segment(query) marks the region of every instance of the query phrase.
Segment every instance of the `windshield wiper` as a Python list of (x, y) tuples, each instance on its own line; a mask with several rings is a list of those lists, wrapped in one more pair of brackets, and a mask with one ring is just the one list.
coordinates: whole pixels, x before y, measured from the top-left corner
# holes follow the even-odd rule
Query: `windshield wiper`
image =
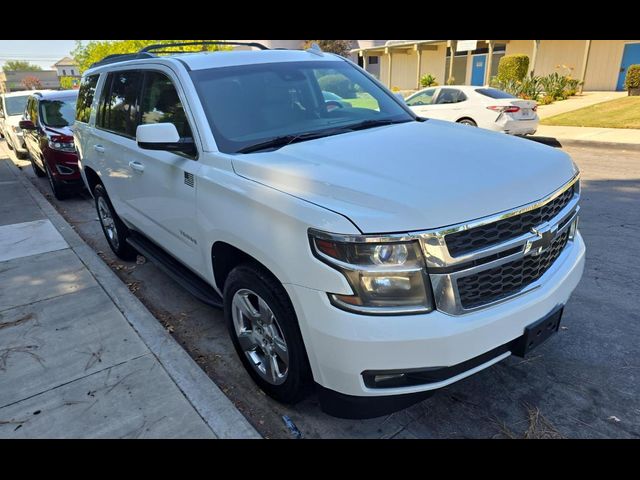
[(238, 150), (237, 153), (250, 153), (271, 148), (277, 149), (290, 144), (324, 137), (344, 133), (351, 129), (337, 128), (328, 129), (297, 134), (285, 135), (272, 138), (272, 139), (244, 147)]
[(356, 124), (349, 125), (347, 128), (351, 130), (361, 130), (369, 128), (394, 124), (399, 123), (405, 123), (412, 120), (403, 120), (381, 119), (368, 119), (370, 120), (365, 120)]

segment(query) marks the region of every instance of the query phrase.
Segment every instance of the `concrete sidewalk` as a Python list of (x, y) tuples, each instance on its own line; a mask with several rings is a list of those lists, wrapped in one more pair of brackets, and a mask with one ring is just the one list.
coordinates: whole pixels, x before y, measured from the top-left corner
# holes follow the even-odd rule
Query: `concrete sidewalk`
[(564, 145), (589, 146), (596, 146), (616, 148), (640, 149), (640, 129), (606, 128), (583, 127), (555, 126), (539, 125), (534, 137), (541, 137), (552, 138)]
[(128, 289), (31, 184), (0, 148), (0, 438), (257, 438), (261, 437), (228, 399)]

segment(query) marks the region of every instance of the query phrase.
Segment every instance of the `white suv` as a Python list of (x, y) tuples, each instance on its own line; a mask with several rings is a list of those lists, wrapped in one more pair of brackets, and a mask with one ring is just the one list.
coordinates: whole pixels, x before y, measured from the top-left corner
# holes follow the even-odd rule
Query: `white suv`
[[(117, 255), (129, 260), (137, 251), (152, 259), (201, 300), (223, 307), (231, 338), (247, 371), (264, 391), (282, 402), (297, 402), (315, 385), (323, 410), (334, 415), (360, 418), (377, 416), (404, 406), (514, 354), (523, 356), (558, 329), (563, 306), (578, 283), (584, 268), (585, 246), (578, 230), (579, 170), (566, 153), (537, 143), (442, 121), (421, 119), (379, 82), (347, 59), (313, 49), (306, 51), (260, 49), (156, 56), (152, 47), (135, 54), (105, 58), (83, 74), (74, 133), (84, 180), (93, 195), (106, 238)], [(346, 100), (339, 107), (323, 98), (328, 90)]]

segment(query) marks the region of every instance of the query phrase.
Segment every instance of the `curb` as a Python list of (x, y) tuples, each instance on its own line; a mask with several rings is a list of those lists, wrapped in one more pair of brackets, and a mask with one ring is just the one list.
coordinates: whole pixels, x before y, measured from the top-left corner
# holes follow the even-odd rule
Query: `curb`
[(138, 298), (134, 296), (114, 272), (108, 267), (91, 247), (77, 234), (69, 223), (55, 209), (14, 163), (10, 160), (10, 167), (20, 182), (67, 242), (69, 247), (86, 267), (159, 362), (186, 398), (217, 437), (223, 439), (257, 439), (262, 437), (219, 388), (146, 308)]
[(635, 150), (640, 151), (640, 144), (632, 143), (609, 142), (605, 141), (586, 140), (574, 139), (566, 139), (551, 137), (543, 137), (529, 136), (528, 139), (541, 143), (560, 148), (564, 146), (576, 146), (580, 147), (603, 148), (617, 150)]

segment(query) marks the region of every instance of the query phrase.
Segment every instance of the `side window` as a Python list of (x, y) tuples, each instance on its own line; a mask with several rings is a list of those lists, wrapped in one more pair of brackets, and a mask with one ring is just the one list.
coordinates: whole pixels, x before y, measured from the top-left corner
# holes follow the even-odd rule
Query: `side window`
[(2, 97), (0, 97), (0, 117), (3, 117), (4, 115), (4, 98)]
[(82, 79), (79, 90), (76, 111), (76, 121), (87, 123), (89, 122), (91, 111), (91, 107), (94, 97), (99, 75), (92, 75)]
[(28, 114), (29, 118), (33, 123), (35, 125), (37, 125), (38, 121), (38, 112), (37, 105), (38, 103), (36, 99), (37, 98), (31, 97), (28, 101), (26, 108), (26, 113)]
[(449, 104), (458, 103), (466, 100), (467, 98), (465, 94), (460, 90), (452, 88), (442, 88), (439, 94), (435, 103), (438, 104)]
[(185, 111), (178, 95), (177, 91), (170, 78), (163, 73), (151, 71), (145, 72), (145, 79), (141, 102), (141, 124), (164, 123), (171, 123), (175, 125), (181, 138), (192, 137), (192, 132), (188, 123)]
[(429, 89), (413, 97), (406, 102), (408, 106), (419, 106), (430, 105), (432, 102), (434, 94), (436, 90), (435, 88), (433, 89)]
[(111, 73), (107, 77), (98, 117), (97, 126), (115, 133), (130, 137), (135, 137), (139, 99), (140, 86), (142, 74), (138, 71), (120, 71)]

